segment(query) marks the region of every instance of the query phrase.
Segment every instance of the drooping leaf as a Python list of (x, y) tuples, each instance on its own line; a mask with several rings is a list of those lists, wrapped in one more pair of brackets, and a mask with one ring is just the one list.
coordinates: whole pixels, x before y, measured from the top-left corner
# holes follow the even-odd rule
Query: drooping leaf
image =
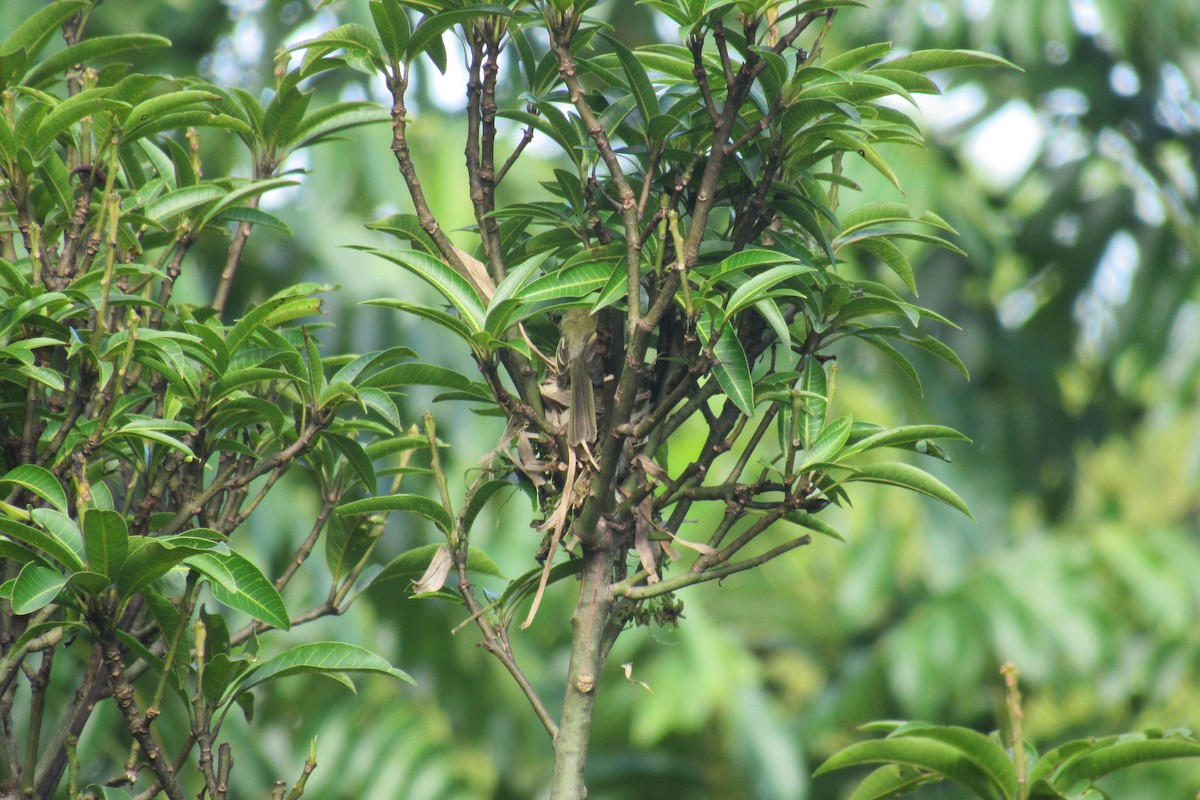
[(227, 697), (241, 693), (266, 682), (291, 675), (308, 672), (331, 673), (374, 673), (388, 675), (415, 684), (411, 677), (402, 671), (393, 667), (384, 659), (358, 646), (337, 642), (318, 642), (298, 646), (254, 666), (240, 677)]
[(444, 531), (449, 532), (453, 526), (453, 521), (447, 511), (438, 503), (424, 496), (411, 494), (399, 494), (387, 496), (363, 499), (338, 506), (337, 513), (344, 515), (367, 513), (383, 513), (396, 511), (416, 513), (432, 521)]
[(814, 772), (816, 776), (841, 768), (876, 763), (891, 763), (907, 765), (935, 773), (966, 788), (983, 800), (1009, 800), (1003, 788), (958, 748), (934, 740), (910, 737), (900, 737), (860, 742), (849, 746), (835, 753)]
[(856, 470), (846, 481), (862, 481), (899, 486), (934, 498), (960, 511), (970, 518), (974, 519), (964, 501), (946, 485), (925, 471), (907, 464), (896, 462), (883, 462), (867, 465)]
[(954, 747), (989, 777), (990, 781), (1002, 789), (1005, 798), (1016, 798), (1018, 790), (1018, 777), (1012, 762), (1003, 747), (992, 738), (973, 730), (957, 726), (940, 726), (921, 723), (909, 723), (896, 730), (891, 736), (896, 737), (908, 736), (928, 738)]
[(152, 47), (170, 47), (170, 41), (164, 37), (150, 34), (122, 34), (88, 38), (54, 53), (39, 64), (25, 76), (24, 82), (30, 86), (37, 87), (49, 82), (56, 76), (77, 64), (86, 63), (95, 59), (129, 51)]
[(1061, 790), (1065, 790), (1081, 781), (1093, 781), (1117, 771), (1140, 764), (1172, 759), (1200, 757), (1200, 743), (1189, 737), (1170, 737), (1154, 738), (1141, 734), (1129, 734), (1106, 746), (1094, 747), (1075, 756), (1053, 774), (1052, 783)]
[[(422, 575), (426, 570), (439, 547), (445, 547), (445, 545), (429, 544), (408, 551), (398, 556), (386, 565), (382, 571), (377, 574), (372, 582), (372, 586), (391, 580), (402, 578), (412, 579)], [(470, 572), (498, 577), (504, 577), (499, 568), (487, 554), (475, 548), (471, 548), (468, 552), (466, 567)]]
[(417, 275), (438, 291), (459, 313), (462, 321), (466, 323), (472, 334), (481, 332), (486, 314), (479, 295), (467, 280), (443, 262), (429, 255), (415, 251), (386, 251), (369, 248), (355, 247), (403, 267)]

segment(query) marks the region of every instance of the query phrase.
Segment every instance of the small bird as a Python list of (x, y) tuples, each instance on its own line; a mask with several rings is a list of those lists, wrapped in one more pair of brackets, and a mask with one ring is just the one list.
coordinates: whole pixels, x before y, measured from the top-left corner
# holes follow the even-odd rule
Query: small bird
[(566, 424), (567, 440), (573, 446), (593, 442), (597, 435), (597, 425), (594, 386), (601, 382), (604, 368), (597, 331), (597, 318), (585, 309), (577, 308), (566, 312), (561, 323), (561, 337), (556, 356), (557, 373), (556, 380), (559, 388), (569, 394)]

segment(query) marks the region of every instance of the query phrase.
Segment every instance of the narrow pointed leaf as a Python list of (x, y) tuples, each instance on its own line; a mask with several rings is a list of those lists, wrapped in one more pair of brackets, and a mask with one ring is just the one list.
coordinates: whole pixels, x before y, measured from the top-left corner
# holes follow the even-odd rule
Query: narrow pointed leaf
[(969, 50), (943, 50), (933, 49), (914, 52), (886, 62), (880, 65), (889, 68), (907, 70), (921, 73), (940, 70), (970, 67), (1002, 67), (1023, 71), (1020, 67), (1005, 59), (989, 53)]
[(356, 672), (385, 674), (412, 683), (416, 683), (407, 674), (393, 667), (384, 659), (360, 647), (340, 642), (318, 642), (298, 646), (256, 665), (242, 675), (232, 693), (239, 694), (268, 681), (291, 675), (307, 672), (338, 673)]
[[(380, 583), (401, 578), (412, 579), (421, 576), (429, 565), (437, 550), (446, 545), (430, 544), (406, 552), (398, 556), (385, 566), (383, 570), (377, 574), (370, 584), (374, 586)], [(471, 572), (499, 577), (504, 577), (496, 563), (486, 554), (472, 547), (468, 552), (466, 568)]]
[(851, 415), (846, 415), (830, 423), (823, 428), (819, 436), (805, 452), (805, 457), (795, 472), (803, 473), (817, 464), (832, 461), (838, 455), (848, 438), (850, 433), (853, 421)]
[(429, 255), (415, 251), (388, 251), (355, 247), (396, 264), (416, 274), (439, 292), (457, 311), (472, 333), (481, 332), (486, 314), (479, 296), (468, 281), (443, 262)]
[(964, 441), (970, 441), (965, 435), (949, 427), (937, 425), (911, 425), (881, 431), (854, 442), (843, 452), (845, 456), (881, 447), (895, 447), (931, 439), (946, 439)]
[(371, 498), (350, 502), (337, 507), (337, 513), (344, 515), (366, 513), (382, 513), (398, 511), (416, 513), (434, 522), (438, 527), (447, 532), (453, 528), (453, 521), (445, 509), (438, 503), (424, 496), (409, 494), (398, 494), (388, 496)]
[(152, 47), (169, 47), (171, 43), (165, 37), (148, 34), (122, 34), (89, 38), (56, 52), (44, 60), (25, 77), (25, 84), (36, 87), (48, 82), (57, 75), (78, 64), (118, 53)]
[(861, 481), (893, 485), (908, 489), (936, 499), (960, 511), (970, 518), (974, 519), (964, 501), (943, 483), (925, 471), (907, 464), (896, 462), (883, 462), (864, 466), (848, 477), (846, 481)]
[(1190, 739), (1178, 737), (1150, 738), (1138, 734), (1104, 747), (1097, 748), (1073, 759), (1053, 777), (1053, 784), (1063, 790), (1080, 781), (1093, 781), (1119, 770), (1145, 763), (1182, 758), (1200, 758), (1200, 743)]
[[(800, 264), (785, 264), (765, 271), (750, 278), (735, 290), (726, 304), (724, 318), (726, 322), (743, 309), (757, 302), (775, 286), (793, 277), (814, 270), (811, 266)], [(804, 296), (797, 292), (796, 297)]]
[(939, 726), (920, 724), (909, 724), (896, 731), (892, 737), (920, 737), (935, 740), (956, 748), (977, 767), (989, 776), (990, 780), (1002, 789), (1006, 800), (1017, 797), (1018, 788), (1018, 775), (1004, 748), (991, 738), (974, 730), (957, 726)]
[(905, 795), (923, 785), (941, 781), (942, 777), (905, 764), (890, 764), (878, 768), (867, 776), (853, 791), (846, 800), (887, 800)]
[(966, 788), (984, 800), (1006, 800), (1004, 789), (994, 781), (957, 748), (934, 740), (920, 738), (898, 737), (862, 742), (851, 745), (836, 753), (818, 768), (814, 774), (818, 776), (836, 769), (874, 763), (887, 763), (902, 764), (936, 773)]

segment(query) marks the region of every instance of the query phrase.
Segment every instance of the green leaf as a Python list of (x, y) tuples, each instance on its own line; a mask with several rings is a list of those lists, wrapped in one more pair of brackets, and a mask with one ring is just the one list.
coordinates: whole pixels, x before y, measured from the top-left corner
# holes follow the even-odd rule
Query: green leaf
[(863, 481), (897, 486), (929, 496), (955, 508), (973, 520), (974, 518), (963, 500), (943, 483), (925, 471), (907, 464), (896, 462), (882, 462), (858, 468), (846, 481)]
[(363, 305), (376, 305), (411, 314), (418, 317), (432, 321), (458, 336), (474, 348), (473, 331), (461, 318), (436, 308), (412, 302), (390, 298), (383, 298), (365, 301)]
[(201, 552), (187, 556), (181, 563), (191, 567), (209, 580), (211, 584), (221, 586), (231, 592), (237, 592), (237, 582), (235, 577), (222, 561), (217, 558), (210, 552)]
[(224, 553), (213, 552), (207, 554), (221, 562), (232, 575), (237, 585), (237, 591), (233, 593), (219, 583), (212, 584), (211, 588), (214, 598), (226, 606), (241, 611), (262, 622), (278, 629), (285, 630), (291, 628), (287, 609), (279, 593), (273, 585), (254, 564), (236, 552)]
[(409, 242), (414, 246), (419, 248), (429, 255), (436, 257), (438, 253), (436, 245), (430, 236), (421, 228), (418, 218), (415, 214), (396, 214), (388, 217), (365, 225), (367, 229), (382, 231)]
[[(453, 26), (470, 20), (477, 17), (492, 15), (506, 17), (512, 16), (512, 11), (503, 6), (481, 3), (474, 3), (464, 8), (449, 10), (444, 8), (427, 15), (412, 34), (408, 44), (407, 53), (404, 60), (410, 63), (433, 45), (441, 42), (442, 34)], [(444, 70), (444, 64), (439, 64), (439, 69)]]
[[(730, 297), (725, 305), (724, 320), (727, 324), (732, 317), (743, 309), (759, 301), (774, 287), (780, 283), (801, 274), (813, 271), (813, 267), (797, 263), (779, 266), (753, 276), (739, 287)], [(803, 297), (798, 291), (794, 296)]]
[(991, 781), (1002, 789), (1005, 798), (1016, 798), (1018, 790), (1018, 779), (1015, 769), (1006, 752), (995, 740), (974, 730), (956, 726), (937, 726), (920, 723), (908, 723), (893, 733), (891, 737), (905, 737), (910, 736), (932, 739), (956, 748), (989, 777)]
[(948, 346), (931, 335), (926, 335), (920, 338), (904, 336), (903, 340), (933, 355), (954, 367), (968, 380), (970, 379), (969, 371), (958, 355)]
[(875, 60), (889, 53), (893, 49), (890, 42), (884, 42), (870, 44), (843, 52), (821, 64), (824, 69), (832, 71), (843, 71), (850, 70), (867, 62)]
[(601, 33), (602, 37), (609, 43), (621, 64), (628, 81), (627, 85), (632, 93), (641, 116), (643, 125), (647, 127), (650, 120), (659, 115), (659, 105), (657, 95), (645, 69), (633, 52), (618, 39)]
[(20, 615), (30, 614), (53, 602), (67, 582), (67, 577), (58, 571), (32, 562), (25, 565), (18, 574), (13, 586), (11, 600), (13, 613)]
[(20, 465), (6, 473), (0, 479), (0, 485), (11, 483), (19, 485), (30, 492), (46, 501), (60, 512), (67, 513), (67, 496), (61, 484), (55, 476), (47, 470), (33, 465)]
[(753, 303), (755, 308), (771, 328), (784, 352), (791, 350), (792, 344), (790, 329), (776, 301), (772, 298), (764, 298)]
[(453, 370), (433, 364), (421, 363), (406, 363), (386, 368), (359, 382), (360, 387), (367, 388), (390, 389), (401, 386), (422, 385), (442, 387), (465, 391), (471, 388), (471, 381), (465, 376)]
[[(12, 31), (0, 46), (0, 56), (8, 56), (24, 49), (24, 59), (34, 59), (56, 31), (74, 14), (90, 4), (85, 0), (58, 0), (32, 13)], [(13, 75), (13, 79), (19, 79), (19, 75)]]
[(842, 456), (848, 456), (865, 451), (882, 447), (895, 447), (912, 444), (931, 439), (946, 439), (964, 441), (971, 441), (965, 435), (949, 427), (937, 425), (913, 425), (884, 430), (853, 442), (844, 452)]
[(1005, 59), (989, 53), (969, 50), (943, 50), (933, 49), (914, 52), (882, 63), (878, 66), (893, 69), (900, 69), (921, 73), (949, 69), (972, 67), (1004, 67), (1024, 72), (1020, 67)]
[[(62, 531), (47, 531), (17, 522), (0, 515), (0, 533), (10, 539), (41, 551), (58, 561), (73, 572), (82, 570), (86, 567), (78, 552), (83, 548), (75, 548), (75, 543), (63, 537)], [(38, 519), (40, 511), (45, 511), (49, 514), (59, 513), (40, 509), (34, 512), (34, 520)], [(66, 519), (65, 515), (59, 515)]]
[(876, 335), (862, 335), (860, 338), (877, 349), (903, 373), (915, 387), (919, 393), (923, 394), (923, 388), (918, 374), (910, 361), (882, 336)]
[(754, 400), (753, 383), (746, 354), (734, 331), (730, 328), (726, 328), (722, 336), (713, 341), (712, 322), (706, 310), (699, 320), (697, 327), (702, 343), (710, 348), (714, 358), (713, 372), (722, 389), (730, 400), (747, 416), (753, 416)]
[(817, 358), (808, 357), (798, 389), (805, 394), (800, 398), (800, 446), (810, 450), (825, 426), (828, 410), (828, 391), (827, 378), (824, 367)]
[(289, 236), (293, 235), (290, 227), (279, 217), (259, 209), (247, 206), (227, 208), (210, 221), (216, 224), (221, 224), (229, 222), (245, 222), (254, 225), (276, 229)]
[(466, 507), (462, 513), (463, 529), (466, 534), (470, 532), (478, 515), (493, 496), (504, 489), (517, 489), (516, 485), (506, 480), (491, 480), (481, 486), (472, 494)]
[[(611, 264), (591, 263), (569, 268), (557, 273), (543, 276), (527, 286), (519, 293), (520, 301), (528, 308), (534, 304), (550, 300), (567, 299), (581, 299), (593, 291), (604, 286), (612, 273), (617, 267)], [(522, 319), (529, 314), (518, 314), (517, 317)]]
[[(398, 556), (386, 565), (371, 582), (372, 586), (394, 579), (418, 577), (425, 573), (436, 551), (446, 545), (430, 544), (408, 551)], [(475, 548), (469, 548), (466, 566), (468, 571), (479, 574), (504, 577), (496, 563), (486, 554)]]
[(221, 198), (206, 211), (197, 224), (197, 229), (203, 228), (224, 211), (234, 206), (243, 200), (264, 194), (275, 189), (299, 185), (299, 181), (287, 178), (268, 178), (268, 179), (248, 181), (234, 189), (223, 194)]
[(899, 737), (855, 743), (837, 752), (820, 766), (813, 775), (819, 776), (833, 770), (873, 763), (890, 763), (907, 765), (938, 774), (966, 788), (984, 800), (1008, 800), (1004, 788), (996, 783), (958, 748), (934, 740), (911, 737)]
[[(548, 250), (537, 254), (509, 270), (508, 273), (496, 288), (487, 307), (485, 325), (486, 329), (496, 335), (503, 332), (502, 326), (507, 327), (505, 323), (509, 315), (499, 312), (500, 307), (520, 293), (533, 273), (548, 259), (552, 252)], [(498, 321), (497, 317), (503, 317), (505, 321)]]
[(391, 121), (390, 112), (374, 103), (362, 101), (349, 101), (322, 108), (302, 120), (286, 145), (289, 152), (320, 143), (335, 133), (365, 125)]
[(724, 259), (711, 269), (705, 268), (701, 271), (712, 281), (730, 273), (742, 271), (758, 266), (795, 262), (795, 257), (783, 252), (767, 250), (746, 250), (732, 254)]
[(792, 512), (784, 516), (785, 520), (794, 524), (804, 527), (841, 542), (845, 542), (845, 538), (835, 529), (824, 522), (814, 515), (806, 512)]
[(438, 503), (424, 496), (409, 494), (397, 494), (354, 501), (337, 507), (337, 514), (344, 515), (366, 513), (384, 513), (397, 511), (415, 513), (432, 521), (447, 533), (453, 529), (453, 521), (447, 511)]
[(438, 291), (458, 312), (472, 334), (481, 332), (486, 314), (480, 298), (469, 282), (445, 263), (431, 256), (415, 251), (386, 251), (356, 246), (355, 249), (372, 254), (396, 264), (416, 274)]
[(169, 47), (171, 43), (165, 37), (148, 34), (122, 34), (89, 38), (54, 53), (32, 70), (25, 78), (25, 84), (36, 87), (48, 82), (60, 74), (78, 64), (118, 53), (153, 47)]
[(229, 698), (269, 681), (291, 675), (309, 672), (328, 673), (342, 673), (353, 672), (385, 674), (415, 684), (411, 677), (390, 665), (386, 660), (364, 649), (354, 645), (337, 642), (318, 642), (298, 646), (257, 664), (243, 674), (235, 684)]
[[(510, 582), (502, 594), (497, 603), (504, 611), (506, 617), (510, 617), (515, 611), (518, 604), (534, 592), (540, 584), (541, 578), (545, 567), (538, 566)], [(584, 559), (573, 559), (556, 564), (551, 568), (547, 582), (548, 586), (566, 578), (578, 574), (582, 569)]]
[(909, 290), (916, 296), (917, 290), (913, 268), (910, 261), (903, 251), (890, 241), (883, 238), (859, 239), (855, 244), (874, 255), (886, 264), (904, 283)]
[(813, 443), (805, 452), (804, 459), (796, 469), (796, 473), (801, 473), (810, 469), (815, 465), (831, 461), (837, 456), (849, 437), (853, 421), (851, 415), (846, 415), (826, 425)]
[(377, 477), (372, 461), (363, 448), (357, 441), (350, 437), (326, 431), (321, 436), (338, 450), (346, 459), (347, 463), (365, 490), (370, 493), (374, 493), (377, 488)]
[(1136, 765), (1165, 760), (1200, 757), (1200, 743), (1186, 737), (1149, 738), (1142, 734), (1129, 734), (1106, 746), (1096, 747), (1074, 757), (1053, 776), (1052, 782), (1055, 787), (1063, 791), (1081, 781), (1093, 781), (1112, 773)]
[(942, 777), (902, 764), (888, 764), (873, 771), (858, 785), (846, 800), (887, 800), (904, 795), (923, 785), (941, 781)]
[(131, 537), (127, 557), (117, 576), (116, 584), (122, 596), (129, 597), (146, 587), (183, 562), (188, 556), (210, 550), (216, 543), (203, 541), (192, 537), (171, 537), (167, 538)]
[(140, 102), (129, 111), (124, 120), (125, 135), (132, 135), (140, 125), (152, 122), (168, 114), (180, 112), (187, 107), (210, 103), (221, 100), (220, 95), (205, 91), (192, 89), (188, 90), (175, 89)]
[(88, 568), (92, 571), (100, 574), (111, 580), (118, 574), (128, 555), (128, 529), (124, 517), (116, 511), (93, 509), (85, 513), (83, 527), (83, 539)]
[(106, 87), (84, 90), (61, 103), (43, 119), (36, 134), (29, 143), (29, 148), (32, 153), (39, 153), (61, 134), (83, 118), (105, 110), (119, 110), (128, 108), (128, 104), (106, 98), (110, 89)]
[(146, 217), (157, 222), (161, 222), (196, 207), (220, 198), (226, 194), (225, 190), (220, 187), (210, 184), (200, 184), (182, 188), (165, 194), (148, 203), (143, 210)]
[(409, 40), (411, 36), (411, 25), (406, 12), (399, 0), (370, 0), (369, 7), (375, 27), (385, 51), (395, 61), (404, 61)]
[(313, 50), (336, 48), (344, 49), (353, 56), (359, 57), (363, 54), (367, 55), (375, 65), (381, 66), (380, 43), (376, 36), (365, 26), (353, 23), (338, 26), (313, 39), (305, 40), (292, 45), (287, 50), (292, 51), (305, 48), (311, 52), (305, 56), (308, 61)]

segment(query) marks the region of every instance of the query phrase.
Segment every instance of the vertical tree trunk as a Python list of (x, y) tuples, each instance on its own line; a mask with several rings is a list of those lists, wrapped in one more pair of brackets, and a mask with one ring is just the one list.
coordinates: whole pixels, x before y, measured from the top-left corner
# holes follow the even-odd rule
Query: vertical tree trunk
[(550, 800), (584, 800), (586, 793), (584, 775), (599, 680), (611, 640), (609, 636), (613, 598), (610, 591), (612, 572), (612, 553), (606, 536), (598, 546), (585, 548), (579, 601), (572, 617), (573, 633), (572, 648), (563, 710), (559, 730), (554, 742), (555, 766)]

